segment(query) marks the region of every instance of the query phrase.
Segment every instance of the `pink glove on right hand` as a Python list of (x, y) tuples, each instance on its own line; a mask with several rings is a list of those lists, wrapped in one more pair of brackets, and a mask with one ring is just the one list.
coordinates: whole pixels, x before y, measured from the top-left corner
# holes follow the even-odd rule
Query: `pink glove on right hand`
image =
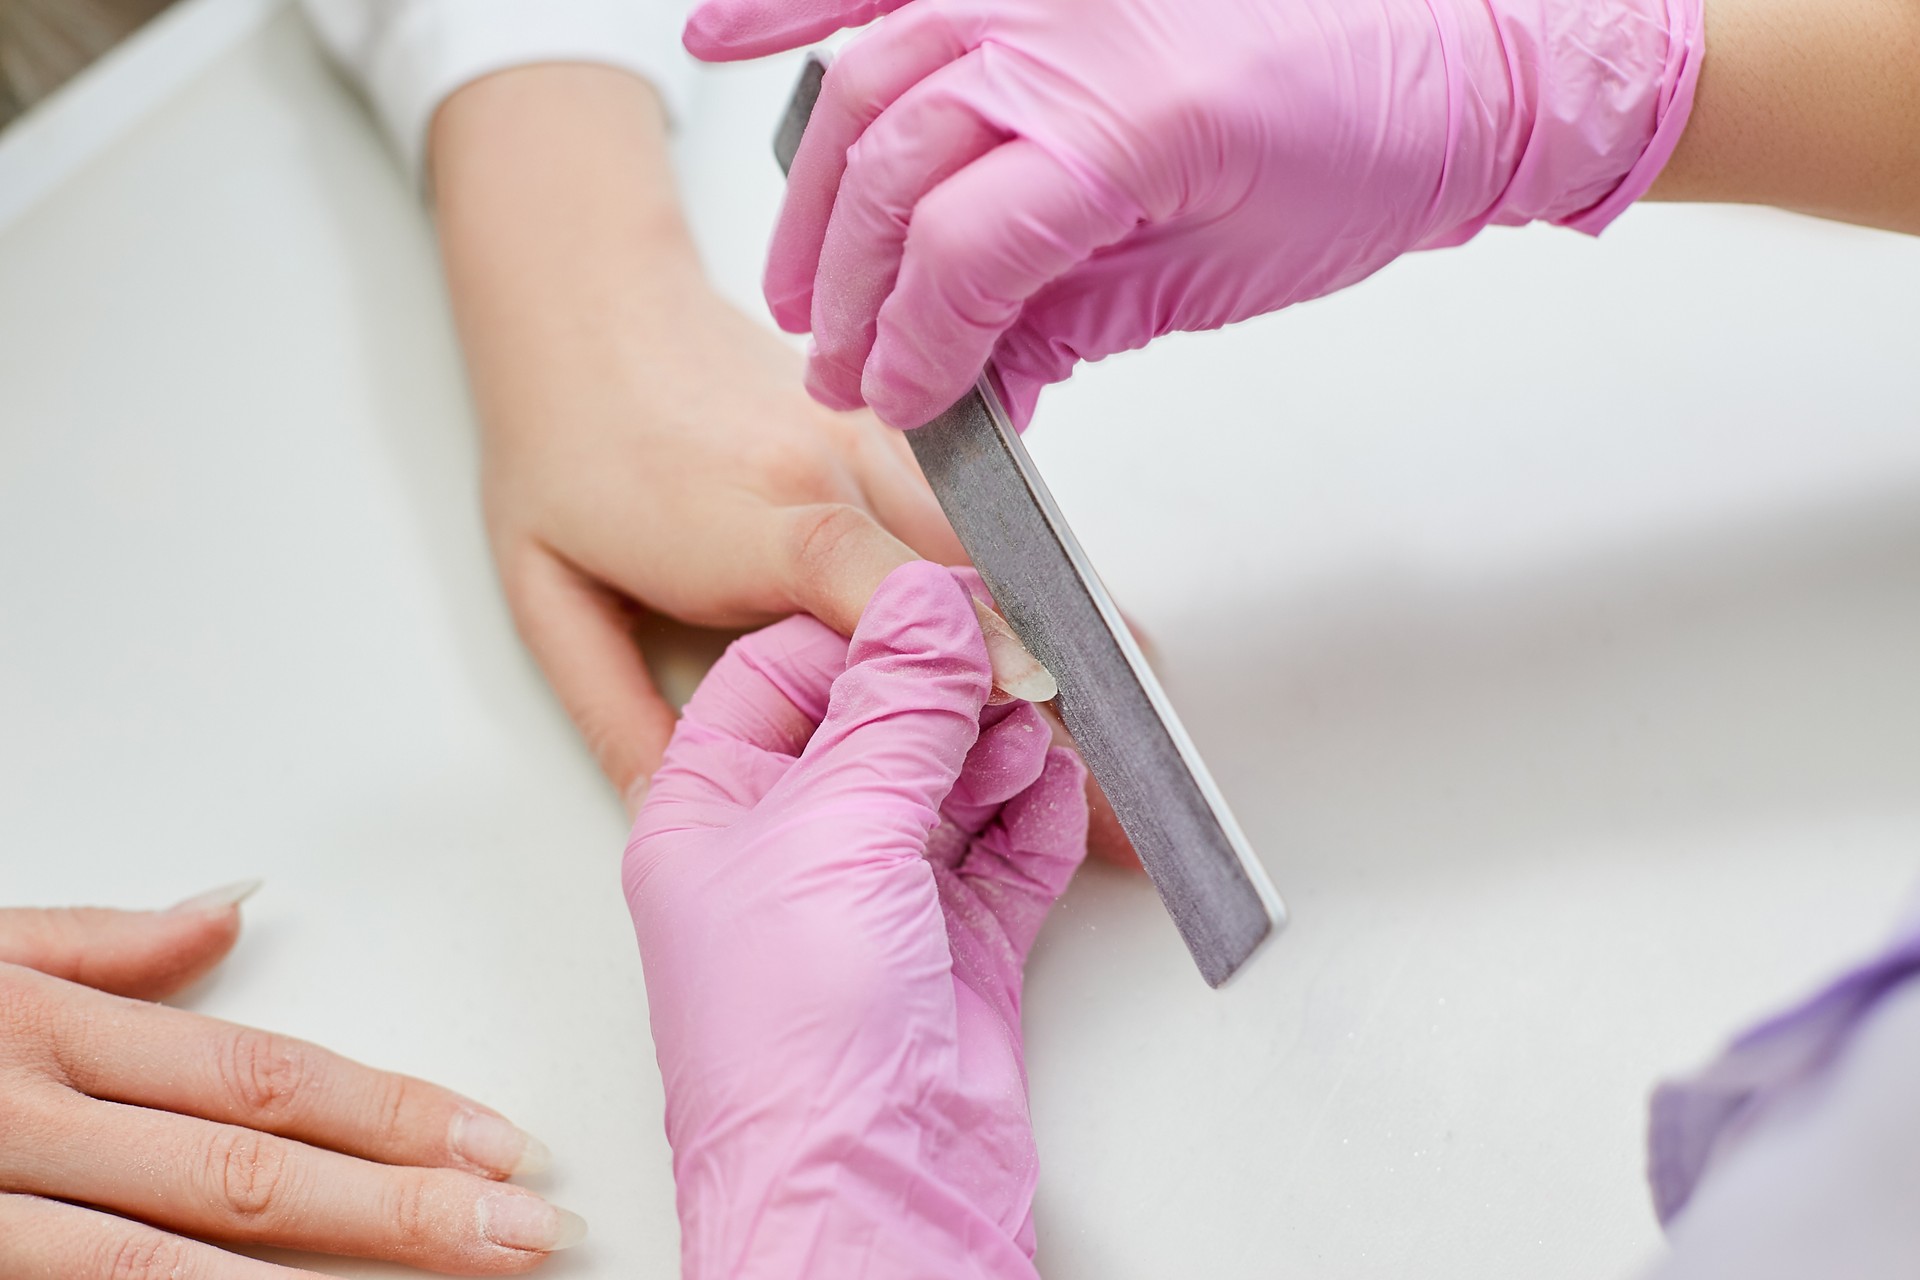
[[(767, 298), (781, 327), (815, 335), (808, 389), (835, 409), (868, 404), (894, 426), (920, 425), (958, 399), (991, 356), (1016, 421), (1025, 424), (1042, 385), (1065, 378), (1073, 367), (1174, 331), (1211, 329), (1349, 286), (1411, 249), (1463, 243), (1486, 225), (1545, 219), (1596, 233), (1651, 185), (1685, 127), (1702, 53), (1701, 0), (915, 0), (848, 47), (831, 71), (794, 165), (765, 280)], [(704, 0), (686, 28), (687, 48), (708, 60), (750, 57), (794, 47), (901, 6), (903, 0)]]
[(639, 817), (625, 861), (625, 887), (640, 942), (678, 1190), (685, 1280), (846, 1280), (891, 1277), (1033, 1280), (1031, 1203), (1038, 1166), (1027, 1105), (1020, 1025), (1022, 966), (1044, 918), (1086, 852), (1085, 772), (1030, 702), (984, 709), (992, 677), (971, 600), (949, 570), (918, 561), (895, 570), (872, 597), (850, 643), (810, 617), (793, 617), (735, 643), (690, 701)]

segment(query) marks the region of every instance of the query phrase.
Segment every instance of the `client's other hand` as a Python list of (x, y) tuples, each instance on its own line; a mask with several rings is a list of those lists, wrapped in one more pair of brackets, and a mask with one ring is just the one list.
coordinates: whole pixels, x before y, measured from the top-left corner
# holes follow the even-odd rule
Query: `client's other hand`
[(1045, 916), (1085, 853), (1087, 815), (1082, 768), (1029, 703), (985, 708), (992, 674), (970, 596), (946, 569), (914, 562), (887, 576), (848, 642), (812, 618), (791, 618), (737, 642), (698, 690), (673, 738), (627, 852), (624, 881), (645, 964), (652, 1028), (664, 1082), (688, 1277), (898, 1275), (1033, 1276), (1031, 1200), (1037, 1174), (1019, 1026), (1023, 962)]
[(544, 1151), (493, 1111), (430, 1084), (357, 1065), (308, 1044), (145, 1002), (171, 994), (212, 968), (231, 948), (239, 932), (238, 895), (215, 893), (164, 912), (0, 910), (0, 1275), (12, 1280), (251, 1280), (312, 1275), (225, 1252), (187, 1237), (386, 1259), (456, 1275), (518, 1274), (579, 1239), (581, 1223), (534, 1195), (498, 1181), (539, 1164)]

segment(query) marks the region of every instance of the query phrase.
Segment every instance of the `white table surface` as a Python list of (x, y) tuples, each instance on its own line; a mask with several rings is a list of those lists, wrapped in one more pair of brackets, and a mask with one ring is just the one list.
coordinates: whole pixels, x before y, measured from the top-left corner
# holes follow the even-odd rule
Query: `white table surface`
[[(1225, 993), (1202, 987), (1145, 883), (1102, 868), (1083, 874), (1049, 928), (1031, 970), (1028, 1038), (1040, 1142), (1042, 1270), (1060, 1279), (1626, 1276), (1658, 1246), (1640, 1174), (1646, 1088), (1881, 935), (1909, 890), (1920, 831), (1920, 242), (1762, 213), (1641, 208), (1597, 243), (1554, 230), (1490, 234), (1468, 249), (1407, 261), (1344, 297), (1102, 366), (1045, 399), (1032, 445), (1112, 588), (1159, 645), (1170, 690), (1296, 916), (1291, 932)], [(0, 899), (156, 905), (237, 877), (266, 877), (232, 961), (184, 1002), (448, 1083), (504, 1108), (557, 1149), (549, 1192), (591, 1219), (593, 1240), (547, 1276), (670, 1276), (678, 1248), (639, 968), (616, 882), (624, 819), (517, 645), (493, 586), (476, 512), (473, 430), (423, 213), (357, 106), (288, 15), (259, 30), (0, 235)], [(748, 305), (779, 184), (766, 139), (792, 71), (785, 65), (715, 74), (683, 143), (689, 191), (718, 279)], [(338, 1275), (396, 1276), (391, 1268), (321, 1262)]]

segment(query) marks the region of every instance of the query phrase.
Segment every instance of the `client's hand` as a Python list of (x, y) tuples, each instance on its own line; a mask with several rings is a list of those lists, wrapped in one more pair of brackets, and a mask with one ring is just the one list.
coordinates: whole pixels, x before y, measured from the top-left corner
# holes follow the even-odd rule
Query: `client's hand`
[(179, 989), (219, 963), (239, 934), (238, 894), (212, 894), (164, 912), (0, 910), (0, 1275), (15, 1280), (245, 1280), (312, 1275), (228, 1253), (185, 1236), (386, 1259), (457, 1275), (518, 1274), (581, 1238), (580, 1220), (498, 1180), (539, 1165), (545, 1151), (496, 1113), (433, 1085), (356, 1065), (310, 1045), (148, 1003)]
[[(673, 188), (663, 110), (645, 81), (606, 67), (558, 64), (519, 68), (474, 82), (450, 98), (434, 120), (432, 167), (448, 281), (484, 430), (487, 516), (501, 583), (521, 634), (607, 776), (633, 803), (644, 790), (673, 729), (674, 713), (653, 686), (629, 630), (636, 606), (703, 627), (753, 627), (798, 611), (849, 635), (875, 586), (893, 569), (919, 556), (955, 564), (966, 558), (900, 436), (868, 415), (828, 413), (804, 394), (799, 356), (721, 299), (704, 276)], [(1045, 701), (1057, 690), (1003, 621), (983, 609), (995, 674), (1006, 694)]]
[(700, 687), (675, 734), (627, 853), (624, 880), (645, 963), (652, 1028), (664, 1080), (688, 1280), (718, 1277), (1032, 1276), (1034, 1154), (1019, 1027), (1022, 963), (1046, 914), (1084, 854), (1087, 815), (1080, 762), (1054, 746), (1038, 709), (1026, 703), (982, 710), (991, 684), (987, 656), (968, 594), (947, 570), (919, 562), (896, 569), (874, 595), (850, 643), (811, 618), (792, 618), (738, 642)]

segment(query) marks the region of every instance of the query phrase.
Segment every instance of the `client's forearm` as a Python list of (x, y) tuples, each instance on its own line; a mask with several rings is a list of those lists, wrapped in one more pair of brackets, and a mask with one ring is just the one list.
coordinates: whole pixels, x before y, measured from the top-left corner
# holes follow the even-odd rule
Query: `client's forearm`
[(1650, 194), (1651, 199), (1767, 204), (1851, 222), (1920, 234), (1920, 0), (1706, 0), (1706, 50), (1693, 115), (1672, 159)]
[(678, 311), (677, 300), (704, 283), (679, 204), (670, 166), (664, 108), (648, 83), (624, 71), (578, 63), (517, 68), (482, 79), (454, 94), (438, 112), (432, 130), (430, 163), (449, 290), (482, 419), (492, 431), (501, 420), (552, 412), (551, 398), (599, 386), (612, 393), (649, 335)]

